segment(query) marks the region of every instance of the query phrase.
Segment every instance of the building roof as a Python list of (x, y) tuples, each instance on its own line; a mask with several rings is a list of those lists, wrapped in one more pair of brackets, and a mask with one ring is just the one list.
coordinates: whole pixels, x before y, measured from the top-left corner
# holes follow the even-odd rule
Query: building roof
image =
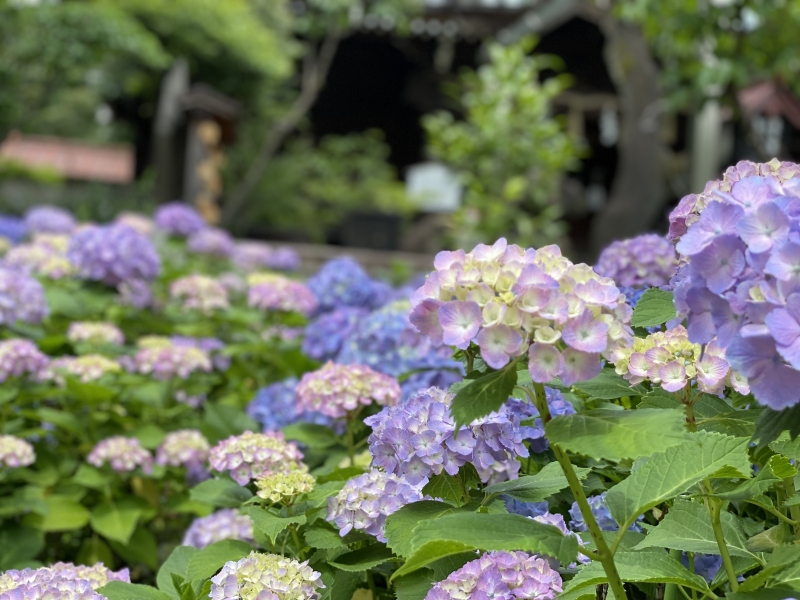
[(10, 159), (31, 167), (43, 167), (51, 169), (68, 179), (123, 184), (133, 182), (135, 170), (134, 149), (130, 146), (97, 144), (57, 137), (30, 135), (25, 135), (12, 131), (0, 145), (0, 158)]
[(758, 114), (772, 117), (782, 116), (796, 129), (800, 129), (800, 99), (784, 86), (774, 81), (764, 81), (748, 87), (738, 92), (737, 96), (742, 109), (749, 114)]

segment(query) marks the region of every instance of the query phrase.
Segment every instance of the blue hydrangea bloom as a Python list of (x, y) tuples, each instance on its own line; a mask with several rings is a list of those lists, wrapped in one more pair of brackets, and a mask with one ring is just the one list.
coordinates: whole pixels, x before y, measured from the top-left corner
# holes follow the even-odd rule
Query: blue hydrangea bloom
[(160, 272), (161, 264), (160, 259), (151, 241), (127, 225), (113, 224), (112, 225), (87, 227), (72, 236), (68, 252), (68, 258), (75, 266), (81, 278), (98, 281), (111, 285), (116, 285), (130, 281), (148, 281), (156, 278)]
[(308, 279), (307, 284), (318, 299), (320, 312), (328, 312), (338, 307), (347, 306), (361, 307), (373, 309), (385, 304), (391, 290), (387, 284), (373, 280), (356, 261), (348, 257), (339, 257), (325, 263), (317, 274)]
[(27, 227), (22, 219), (11, 215), (0, 215), (0, 236), (5, 237), (15, 244), (21, 242), (27, 235)]
[[(619, 531), (619, 525), (612, 516), (606, 503), (606, 492), (588, 498), (588, 502), (600, 529), (604, 531)], [(578, 505), (575, 501), (569, 511), (571, 518), (569, 525), (572, 530), (580, 532), (589, 530), (588, 529)], [(636, 532), (641, 532), (641, 528), (637, 523), (633, 523), (629, 529)], [(645, 517), (641, 514), (636, 521), (640, 521)]]
[[(537, 453), (546, 451), (549, 447), (549, 443), (545, 437), (544, 425), (535, 406), (525, 401), (515, 398), (510, 398), (506, 404), (509, 409), (522, 420), (530, 419), (536, 417), (533, 426), (528, 428), (531, 433), (528, 439), (531, 451)], [(572, 404), (565, 399), (561, 391), (545, 386), (544, 388), (549, 410), (552, 417), (575, 414), (575, 410)]]
[(647, 286), (642, 287), (620, 286), (620, 292), (625, 296), (627, 304), (633, 309), (647, 290), (651, 288)]
[(335, 358), (359, 321), (365, 318), (369, 313), (367, 309), (356, 307), (341, 307), (317, 317), (306, 326), (302, 348), (303, 352), (310, 357), (319, 361), (327, 361)]
[[(722, 566), (722, 557), (719, 555), (694, 553), (694, 572), (702, 577), (710, 583), (714, 578)], [(682, 553), (681, 557), (681, 561), (686, 568), (689, 569), (689, 561), (686, 553)]]
[(258, 390), (253, 398), (247, 406), (247, 414), (261, 425), (264, 432), (281, 430), (285, 426), (299, 422), (306, 422), (329, 426), (333, 426), (334, 420), (317, 412), (296, 412), (296, 404), (295, 389), (298, 383), (298, 378), (290, 378), (283, 381), (271, 384)]
[(507, 512), (529, 517), (531, 518), (541, 516), (548, 513), (548, 501), (536, 502), (525, 502), (511, 498), (506, 498), (505, 500)]

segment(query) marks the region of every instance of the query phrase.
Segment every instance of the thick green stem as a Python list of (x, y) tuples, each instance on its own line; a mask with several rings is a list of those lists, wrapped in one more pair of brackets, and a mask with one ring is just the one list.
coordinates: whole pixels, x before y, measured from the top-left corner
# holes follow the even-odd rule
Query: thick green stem
[(729, 580), (732, 592), (738, 591), (738, 584), (736, 572), (723, 534), (720, 517), (722, 504), (720, 500), (712, 497), (712, 490), (710, 485), (707, 480), (702, 483), (706, 493), (704, 500), (710, 516), (715, 537)]
[[(794, 524), (795, 540), (800, 540), (800, 506), (794, 505), (789, 508), (790, 514), (792, 519), (795, 523)], [(787, 478), (782, 481), (786, 492), (787, 499), (791, 499), (796, 495), (796, 491), (793, 478)]]
[[(678, 584), (671, 583), (666, 585), (664, 595), (664, 600), (678, 600)], [(670, 556), (680, 561), (681, 550), (670, 550)]]

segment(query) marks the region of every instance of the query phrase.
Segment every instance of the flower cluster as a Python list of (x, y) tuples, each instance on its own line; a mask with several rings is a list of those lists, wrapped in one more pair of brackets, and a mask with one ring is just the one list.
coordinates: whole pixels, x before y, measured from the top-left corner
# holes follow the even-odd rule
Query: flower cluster
[(183, 346), (196, 348), (210, 355), (214, 368), (225, 371), (230, 365), (230, 357), (220, 352), (225, 348), (225, 343), (218, 338), (204, 337), (176, 336), (172, 336), (168, 339), (176, 346)]
[(377, 372), (364, 365), (341, 365), (329, 361), (322, 368), (304, 375), (296, 389), (298, 410), (316, 411), (334, 418), (345, 417), (350, 412), (375, 402), (380, 405), (391, 406), (399, 401), (401, 393), (399, 385), (395, 379)]
[(359, 307), (342, 307), (322, 314), (313, 320), (306, 326), (302, 346), (303, 352), (308, 356), (319, 361), (335, 359), (357, 324), (369, 314), (367, 310)]
[(205, 314), (210, 314), (216, 309), (225, 310), (230, 306), (226, 288), (214, 278), (205, 275), (193, 274), (174, 280), (170, 286), (170, 295), (172, 299), (180, 303), (183, 308), (189, 310), (197, 310)]
[(194, 519), (185, 533), (183, 538), (182, 545), (195, 547), (201, 549), (216, 542), (224, 540), (239, 540), (254, 544), (254, 537), (253, 522), (249, 516), (240, 514), (234, 509), (221, 509), (205, 517)]
[[(564, 536), (571, 536), (576, 538), (580, 546), (586, 545), (577, 534), (568, 528), (564, 518), (561, 514), (555, 513), (551, 513), (546, 510), (542, 513), (531, 517), (533, 520), (543, 524), (554, 526), (559, 529)], [(579, 553), (577, 561), (583, 564), (588, 564), (592, 560), (588, 557)], [(559, 564), (555, 559), (547, 559), (554, 568), (557, 568)], [(572, 568), (577, 567), (577, 563), (572, 563), (567, 567)]]
[(436, 583), (426, 595), (425, 600), (462, 600), (468, 598), (490, 598), (555, 600), (562, 590), (562, 579), (558, 572), (551, 567), (548, 561), (538, 556), (519, 551), (512, 552), (497, 551), (487, 553), (475, 560), (471, 561), (452, 573), (444, 580)]
[(33, 207), (26, 212), (24, 218), (24, 223), (26, 230), (30, 233), (42, 233), (69, 234), (74, 230), (77, 224), (75, 219), (69, 211), (58, 207), (42, 205)]
[(25, 273), (15, 269), (0, 266), (0, 324), (11, 325), (19, 321), (30, 323), (40, 323), (49, 313), (49, 309), (42, 285), (36, 279)]
[(34, 463), (36, 458), (33, 446), (24, 440), (11, 435), (0, 435), (0, 467), (14, 468), (25, 467)]
[(155, 229), (155, 224), (153, 220), (146, 215), (139, 213), (126, 211), (118, 214), (114, 221), (117, 224), (128, 226), (144, 236), (150, 237), (153, 233)]
[(52, 379), (60, 385), (66, 385), (62, 374), (68, 374), (74, 376), (84, 383), (97, 380), (108, 374), (120, 372), (123, 368), (117, 361), (98, 354), (87, 354), (80, 356), (66, 356), (57, 358), (51, 362), (43, 375), (45, 379)]
[(199, 254), (206, 254), (215, 256), (228, 257), (231, 255), (234, 249), (234, 241), (231, 235), (227, 231), (217, 228), (211, 227), (207, 227), (195, 232), (190, 235), (187, 241), (187, 249), (191, 252)]
[(665, 237), (655, 234), (645, 234), (627, 240), (615, 241), (602, 251), (595, 269), (599, 275), (613, 279), (620, 286), (645, 286), (656, 287), (667, 285), (677, 269), (677, 258), (674, 247)]
[(320, 311), (325, 312), (344, 306), (362, 307), (372, 309), (377, 308), (385, 303), (388, 298), (390, 290), (389, 286), (381, 282), (373, 280), (356, 261), (348, 257), (339, 257), (325, 263), (317, 274), (308, 279), (308, 285), (318, 301)]
[(530, 373), (534, 382), (546, 383), (559, 376), (566, 385), (594, 377), (601, 369), (601, 357), (609, 357), (616, 349), (632, 345), (632, 332), (628, 324), (632, 311), (612, 280), (598, 275), (586, 264), (575, 265), (563, 256), (557, 246), (524, 250), (501, 239), (492, 246), (480, 244), (472, 251), (440, 252), (434, 261), (436, 271), (429, 275), (425, 283), (412, 297), (413, 310), (410, 319), (417, 329), (435, 342), (466, 349), (473, 343), (479, 346), (483, 360), (493, 368), (502, 368), (512, 359), (528, 352)]
[[(703, 577), (706, 581), (710, 583), (723, 565), (722, 558), (720, 555), (695, 553), (693, 556), (693, 568), (692, 572)], [(686, 553), (681, 553), (681, 562), (687, 569), (690, 568), (689, 558)], [(789, 598), (785, 600), (793, 600)]]
[(101, 563), (90, 566), (77, 565), (58, 562), (49, 567), (42, 567), (35, 569), (10, 570), (0, 574), (0, 600), (34, 600), (44, 598), (51, 600), (103, 600), (104, 596), (94, 591), (113, 581), (131, 582), (128, 568), (116, 572), (109, 570)]
[(449, 410), (453, 395), (439, 389), (433, 388), (421, 391), (396, 406), (385, 408), (379, 413), (364, 420), (365, 424), (373, 428), (368, 440), (373, 465), (403, 477), (413, 484), (425, 484), (432, 475), (440, 474), (443, 470), (453, 476), (465, 463), (473, 463), (483, 482), (494, 482), (517, 478), (520, 466), (517, 457), (528, 457), (528, 451), (523, 442), (530, 428), (520, 427), (520, 419), (503, 405), (500, 410), (457, 429)]
[(254, 479), (260, 478), (271, 472), (286, 469), (289, 464), (301, 462), (303, 456), (295, 443), (286, 441), (283, 434), (279, 432), (255, 433), (247, 431), (239, 436), (232, 436), (220, 442), (211, 449), (209, 457), (210, 467), (219, 472), (228, 471), (233, 480), (241, 485), (245, 485)]
[(286, 271), (297, 270), (300, 265), (300, 257), (292, 248), (284, 247), (274, 248), (266, 243), (253, 241), (236, 243), (232, 253), (231, 258), (234, 265), (245, 272), (253, 272), (263, 269), (270, 269)]
[(412, 485), (402, 477), (375, 469), (349, 480), (336, 496), (328, 498), (327, 521), (333, 521), (343, 537), (352, 530), (362, 530), (374, 536), (380, 541), (386, 542), (384, 531), (386, 518), (405, 505), (425, 499), (419, 487)]
[(195, 347), (176, 345), (167, 340), (166, 344), (143, 347), (137, 352), (134, 358), (137, 372), (144, 374), (151, 374), (155, 379), (166, 380), (176, 377), (186, 379), (194, 372), (202, 371), (207, 372), (212, 371), (212, 361), (207, 353)]
[(142, 447), (138, 439), (121, 436), (114, 436), (100, 441), (92, 450), (87, 457), (87, 462), (99, 468), (108, 463), (115, 472), (132, 472), (139, 466), (145, 474), (152, 471), (153, 459), (150, 453)]
[[(544, 425), (535, 406), (527, 402), (514, 398), (507, 400), (506, 406), (509, 412), (515, 415), (521, 421), (534, 418), (534, 426), (525, 428), (525, 437), (529, 442), (530, 451), (538, 453), (546, 451), (549, 447), (549, 443), (545, 436)], [(545, 395), (551, 417), (575, 414), (576, 412), (571, 402), (567, 401), (561, 391), (545, 386)]]
[[(606, 491), (600, 494), (586, 498), (596, 522), (602, 531), (615, 531), (619, 530), (619, 525), (612, 516), (606, 502)], [(575, 501), (569, 511), (571, 518), (569, 525), (572, 530), (581, 532), (589, 530), (577, 503)], [(633, 523), (629, 529), (632, 531), (641, 532), (641, 528), (637, 523)], [(645, 516), (641, 515), (636, 520), (641, 521)]]
[(185, 237), (195, 233), (206, 227), (206, 223), (198, 212), (194, 208), (187, 204), (179, 201), (162, 204), (154, 213), (154, 220), (157, 227), (168, 234), (183, 237)]
[(248, 278), (249, 289), (248, 294), (248, 305), (263, 310), (273, 310), (291, 312), (296, 312), (306, 315), (313, 313), (317, 306), (317, 302), (314, 296), (306, 285), (300, 282), (289, 279), (280, 275), (267, 273), (251, 274)]
[(0, 215), (0, 236), (9, 240), (12, 244), (16, 244), (22, 241), (27, 236), (28, 231), (23, 220), (18, 217), (7, 215)]
[(643, 338), (635, 338), (633, 347), (620, 351), (615, 362), (616, 371), (633, 385), (645, 381), (661, 386), (665, 391), (676, 392), (682, 390), (690, 381), (696, 381), (698, 389), (704, 393), (719, 394), (726, 383), (741, 393), (745, 394), (749, 393), (747, 382), (731, 371), (730, 366), (725, 359), (725, 351), (713, 340), (703, 349), (700, 345), (691, 343), (686, 329), (679, 325), (665, 332), (658, 331)]
[(120, 283), (117, 287), (120, 294), (120, 304), (130, 306), (141, 309), (149, 307), (153, 304), (153, 297), (152, 290), (148, 282), (141, 280), (131, 280)]
[(250, 555), (237, 561), (227, 562), (218, 574), (211, 578), (211, 590), (209, 595), (212, 600), (274, 600), (316, 600), (320, 595), (317, 590), (324, 587), (320, 574), (308, 566), (307, 562), (301, 562), (278, 555), (272, 554), (251, 553)]
[(32, 242), (16, 246), (8, 251), (4, 257), (4, 262), (10, 266), (17, 267), (31, 273), (43, 276), (52, 279), (60, 279), (72, 275), (75, 271), (74, 267), (67, 257), (67, 251), (69, 243), (69, 236), (60, 234), (36, 234)]
[(67, 338), (70, 342), (75, 343), (84, 342), (94, 344), (100, 344), (123, 345), (125, 341), (124, 334), (118, 327), (111, 323), (105, 322), (75, 322), (70, 323), (67, 333)]
[(256, 479), (255, 484), (258, 490), (257, 495), (274, 503), (287, 501), (301, 494), (308, 493), (314, 488), (315, 478), (308, 472), (308, 468), (303, 463), (288, 463), (286, 468), (270, 472), (263, 476)]
[(114, 286), (131, 281), (148, 281), (153, 279), (159, 274), (161, 266), (160, 259), (153, 245), (149, 239), (128, 226), (116, 224), (88, 227), (76, 233), (71, 239), (68, 254), (69, 259), (75, 266), (80, 277)]
[(0, 342), (0, 382), (4, 382), (10, 377), (20, 377), (27, 374), (33, 379), (38, 379), (42, 377), (49, 363), (48, 357), (41, 352), (33, 342), (23, 339), (8, 339)]
[(302, 411), (298, 410), (295, 390), (299, 380), (295, 378), (290, 378), (283, 381), (274, 383), (259, 389), (247, 407), (247, 414), (262, 425), (263, 431), (277, 431), (288, 425), (299, 422), (306, 422), (329, 426), (334, 426), (333, 419), (316, 411)]
[(172, 432), (168, 434), (159, 446), (156, 453), (156, 463), (163, 466), (198, 468), (202, 466), (209, 456), (210, 446), (205, 437), (198, 430), (186, 429)]

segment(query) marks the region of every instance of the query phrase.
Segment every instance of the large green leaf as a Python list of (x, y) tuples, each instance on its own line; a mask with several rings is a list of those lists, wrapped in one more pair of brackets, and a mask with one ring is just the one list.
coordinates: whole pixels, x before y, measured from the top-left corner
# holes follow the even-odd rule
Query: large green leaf
[(776, 411), (769, 408), (765, 409), (761, 414), (756, 425), (756, 431), (753, 437), (759, 442), (759, 446), (765, 445), (778, 439), (783, 432), (788, 432), (790, 439), (794, 439), (800, 436), (800, 403), (780, 411)]
[(56, 495), (45, 497), (47, 508), (47, 515), (28, 515), (25, 520), (35, 528), (45, 532), (52, 532), (69, 531), (82, 528), (90, 522), (90, 512), (82, 505), (69, 497)]
[(109, 600), (171, 600), (171, 597), (165, 593), (151, 586), (121, 582), (122, 581), (112, 581), (97, 591)]
[[(701, 577), (692, 573), (682, 565), (680, 561), (661, 550), (650, 549), (637, 552), (621, 551), (615, 554), (614, 561), (620, 576), (624, 582), (645, 583), (674, 583), (703, 592), (708, 591), (708, 586), (705, 580)], [(593, 562), (583, 567), (565, 587), (565, 593), (570, 593), (585, 587), (606, 583), (607, 579), (601, 563)]]
[(790, 579), (793, 571), (800, 565), (800, 546), (792, 544), (777, 547), (769, 556), (765, 568), (753, 575), (747, 578), (740, 586), (740, 592), (749, 592), (757, 590), (762, 587), (767, 583), (773, 581), (777, 578), (781, 577), (784, 571), (788, 571)]
[(207, 428), (213, 432), (220, 439), (242, 434), (245, 431), (259, 431), (259, 425), (242, 410), (236, 407), (210, 402), (204, 403), (204, 422)]
[(707, 477), (740, 478), (749, 478), (751, 468), (747, 450), (749, 440), (745, 438), (736, 438), (713, 433), (694, 434), (692, 440), (666, 450), (636, 463), (630, 476), (609, 490), (606, 499), (612, 516), (626, 529), (638, 515), (653, 507), (686, 491)]
[(786, 439), (781, 439), (774, 441), (769, 444), (770, 449), (776, 452), (784, 455), (794, 460), (800, 460), (800, 437), (796, 438), (793, 440), (789, 440), (787, 435)]
[(170, 555), (158, 571), (156, 582), (159, 589), (168, 594), (175, 600), (180, 600), (180, 593), (175, 587), (172, 575), (175, 574), (187, 580), (187, 573), (188, 565), (191, 559), (198, 550), (197, 548), (190, 546), (178, 546)]
[(462, 542), (445, 540), (435, 540), (424, 543), (418, 547), (412, 556), (408, 558), (404, 564), (392, 575), (391, 580), (405, 576), (425, 567), (436, 561), (446, 557), (456, 555), (468, 551), (477, 549), (473, 546)]
[(592, 457), (618, 461), (625, 459), (633, 459), (659, 452), (682, 443), (688, 439), (684, 414), (678, 410), (645, 409), (635, 410), (619, 410), (601, 409), (578, 414), (558, 416), (546, 424), (546, 433), (549, 441), (567, 450)]
[(663, 324), (675, 318), (677, 314), (674, 305), (672, 292), (665, 291), (655, 288), (650, 288), (644, 293), (635, 306), (631, 321), (631, 325), (635, 327), (648, 327)]
[[(677, 500), (659, 525), (651, 530), (644, 539), (636, 546), (637, 550), (653, 547), (660, 547), (706, 554), (719, 554), (719, 549), (716, 541), (708, 512), (703, 504), (684, 500)], [(747, 538), (736, 516), (724, 510), (720, 515), (725, 541), (731, 555), (751, 558), (755, 558), (754, 554), (747, 549)]]
[(462, 388), (457, 392), (452, 402), (450, 410), (456, 422), (456, 426), (467, 424), (494, 411), (498, 410), (502, 404), (506, 402), (510, 396), (517, 381), (517, 372), (515, 363), (511, 363), (504, 368), (483, 376)]
[(0, 572), (16, 568), (22, 568), (27, 562), (32, 560), (44, 548), (44, 534), (27, 526), (12, 522), (5, 522), (0, 533)]
[(357, 531), (351, 531), (346, 536), (342, 537), (337, 529), (322, 521), (318, 522), (304, 530), (304, 537), (307, 544), (314, 548), (323, 549), (327, 549), (344, 547), (350, 544), (368, 539), (370, 535)]
[(755, 477), (747, 480), (726, 491), (719, 491), (714, 494), (721, 498), (732, 501), (743, 501), (763, 494), (775, 484), (781, 482), (784, 478), (793, 477), (796, 471), (791, 465), (786, 457), (779, 455), (774, 455)]
[(397, 600), (424, 600), (427, 594), (436, 580), (430, 569), (420, 569), (411, 574), (394, 579), (393, 584)]
[(327, 563), (343, 571), (360, 572), (375, 567), (388, 561), (394, 557), (392, 551), (381, 545), (373, 545), (340, 555)]
[(116, 553), (124, 559), (127, 564), (132, 565), (136, 563), (143, 563), (153, 570), (157, 569), (158, 554), (157, 549), (157, 542), (154, 536), (144, 526), (139, 525), (133, 533), (129, 541), (126, 545), (109, 539), (109, 544)]
[(415, 549), (412, 543), (416, 528), (424, 524), (429, 520), (447, 514), (456, 513), (459, 509), (442, 502), (430, 500), (423, 500), (402, 507), (397, 511), (387, 517), (385, 528), (385, 536), (387, 540), (387, 546), (393, 550), (398, 555), (407, 557), (411, 555)]
[(335, 432), (326, 426), (310, 423), (296, 423), (283, 428), (283, 432), (287, 440), (294, 440), (299, 442), (308, 448), (319, 449), (325, 449), (330, 447), (339, 443), (339, 439)]
[(90, 521), (91, 526), (94, 531), (107, 538), (127, 545), (142, 514), (142, 508), (134, 500), (122, 498), (112, 503), (108, 502), (101, 504), (93, 509)]
[(214, 575), (226, 562), (238, 560), (250, 554), (254, 549), (250, 544), (237, 540), (224, 540), (214, 543), (196, 552), (189, 558), (186, 570), (186, 581), (205, 580)]
[(611, 400), (628, 396), (643, 396), (647, 390), (640, 385), (633, 386), (621, 376), (616, 373), (613, 369), (603, 369), (597, 376), (590, 380), (577, 383), (573, 386), (577, 389), (595, 399)]
[[(527, 502), (538, 502), (546, 499), (569, 486), (568, 482), (557, 462), (550, 462), (540, 472), (534, 475), (521, 477), (517, 479), (503, 482), (489, 486), (484, 491), (488, 496), (505, 495)], [(586, 468), (576, 468), (579, 479), (584, 479), (592, 469)]]
[(192, 500), (203, 502), (219, 507), (226, 507), (233, 508), (241, 506), (243, 503), (252, 497), (252, 493), (246, 488), (229, 479), (211, 479), (202, 482), (190, 490), (190, 496)]
[(290, 517), (280, 517), (273, 514), (262, 508), (251, 506), (243, 509), (242, 512), (250, 516), (257, 528), (274, 544), (279, 534), (291, 524), (301, 524), (305, 523), (306, 519), (305, 515), (298, 515)]

